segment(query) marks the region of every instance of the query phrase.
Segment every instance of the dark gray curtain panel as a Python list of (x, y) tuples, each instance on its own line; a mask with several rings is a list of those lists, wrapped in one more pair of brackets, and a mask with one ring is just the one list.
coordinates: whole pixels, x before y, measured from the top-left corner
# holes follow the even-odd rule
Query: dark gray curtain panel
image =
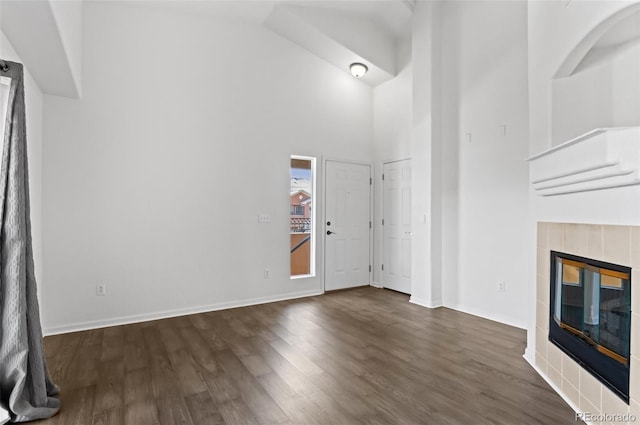
[(21, 422), (50, 417), (59, 410), (59, 400), (53, 396), (59, 391), (50, 379), (45, 360), (33, 260), (30, 217), (27, 160), (24, 84), (24, 72), (21, 64), (6, 61), (8, 71), (0, 71), (0, 77), (11, 78), (4, 134), (2, 136), (2, 157), (0, 165), (0, 377), (0, 423)]

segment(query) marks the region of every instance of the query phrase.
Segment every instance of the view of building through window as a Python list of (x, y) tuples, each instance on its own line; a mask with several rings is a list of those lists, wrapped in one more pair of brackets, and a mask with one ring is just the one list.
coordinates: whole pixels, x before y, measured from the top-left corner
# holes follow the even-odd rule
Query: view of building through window
[(292, 156), (290, 170), (290, 246), (290, 255), (291, 277), (315, 275), (314, 262), (315, 243), (313, 231), (314, 225), (314, 180), (315, 158)]

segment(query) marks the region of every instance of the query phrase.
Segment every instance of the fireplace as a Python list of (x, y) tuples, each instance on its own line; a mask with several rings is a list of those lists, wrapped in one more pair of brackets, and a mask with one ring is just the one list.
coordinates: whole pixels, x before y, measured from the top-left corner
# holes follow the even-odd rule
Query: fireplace
[(629, 381), (631, 318), (631, 268), (624, 266), (551, 250), (550, 275), (551, 284), (549, 310), (549, 340), (577, 362), (592, 375), (611, 390), (628, 404), (629, 400)]

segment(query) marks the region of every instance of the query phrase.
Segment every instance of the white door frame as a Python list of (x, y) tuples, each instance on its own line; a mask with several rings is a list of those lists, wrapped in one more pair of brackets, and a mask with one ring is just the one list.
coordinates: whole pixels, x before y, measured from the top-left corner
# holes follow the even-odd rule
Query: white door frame
[(369, 285), (371, 285), (373, 273), (373, 198), (373, 164), (369, 162), (328, 157), (322, 157), (322, 202), (323, 206), (322, 211), (322, 222), (318, 230), (322, 229), (322, 251), (323, 255), (322, 266), (322, 291), (326, 293), (326, 233), (327, 229), (326, 222), (327, 213), (326, 208), (326, 202), (327, 196), (326, 189), (327, 185), (326, 183), (327, 175), (326, 171), (327, 163), (331, 161), (359, 165), (368, 165), (370, 170), (369, 204), (369, 221), (372, 223), (369, 230), (369, 261), (371, 268), (369, 275)]
[[(408, 157), (404, 158), (391, 160), (386, 160), (382, 162), (381, 171), (381, 177), (384, 173), (384, 168), (385, 164), (388, 164), (405, 161), (411, 161), (412, 157)], [(380, 234), (381, 234), (380, 249), (380, 258), (381, 264), (384, 264), (384, 227), (382, 227)], [(383, 216), (382, 219), (384, 219), (384, 200), (384, 184), (381, 178), (381, 211)], [(385, 275), (384, 271), (380, 270), (381, 274), (380, 275), (381, 281), (380, 283), (383, 288), (386, 288), (384, 280), (385, 280)]]

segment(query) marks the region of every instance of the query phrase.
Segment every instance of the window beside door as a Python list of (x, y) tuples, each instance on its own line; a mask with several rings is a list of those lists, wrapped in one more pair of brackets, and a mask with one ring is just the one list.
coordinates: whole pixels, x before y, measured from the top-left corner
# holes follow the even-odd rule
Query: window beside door
[(290, 160), (290, 273), (292, 278), (315, 276), (315, 239), (314, 235), (315, 223), (315, 158), (293, 155)]

